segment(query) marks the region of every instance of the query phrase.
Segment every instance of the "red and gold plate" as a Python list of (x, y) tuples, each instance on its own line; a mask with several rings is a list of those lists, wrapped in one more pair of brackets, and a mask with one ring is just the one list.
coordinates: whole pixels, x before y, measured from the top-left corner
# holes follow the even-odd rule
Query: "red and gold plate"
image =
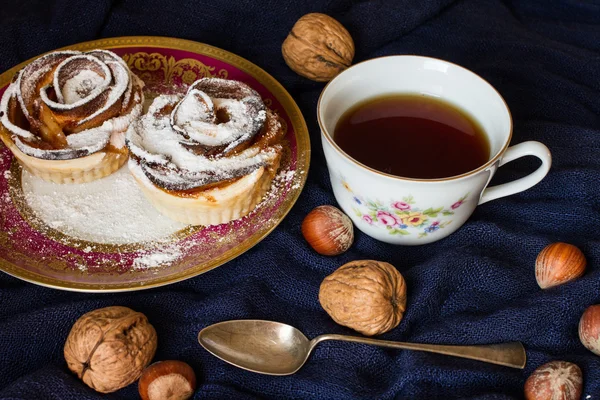
[[(6, 147), (0, 146), (0, 269), (13, 276), (33, 283), (64, 290), (95, 292), (111, 292), (136, 290), (169, 284), (201, 274), (225, 263), (240, 255), (262, 240), (279, 224), (295, 203), (305, 183), (310, 160), (310, 143), (306, 124), (298, 107), (286, 90), (268, 73), (245, 59), (221, 49), (204, 44), (180, 39), (157, 37), (123, 37), (91, 41), (66, 47), (75, 50), (109, 49), (122, 56), (134, 73), (144, 80), (146, 97), (150, 97), (184, 87), (202, 77), (216, 77), (239, 80), (248, 84), (260, 93), (268, 107), (277, 112), (284, 122), (289, 152), (281, 167), (289, 178), (273, 186), (272, 191), (258, 208), (245, 218), (217, 226), (184, 228), (160, 242), (113, 244), (91, 242), (67, 235), (48, 226), (38, 218), (24, 199), (21, 183), (21, 168)], [(157, 251), (174, 247), (178, 249), (178, 257), (167, 265), (148, 268), (134, 268), (134, 260)], [(15, 73), (28, 62), (25, 62), (0, 75), (0, 97)]]

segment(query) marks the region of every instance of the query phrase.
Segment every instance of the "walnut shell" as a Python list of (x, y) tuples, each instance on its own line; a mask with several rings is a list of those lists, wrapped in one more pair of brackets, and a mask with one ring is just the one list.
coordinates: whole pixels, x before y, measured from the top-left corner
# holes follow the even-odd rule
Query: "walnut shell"
[(287, 65), (298, 74), (315, 81), (328, 81), (351, 65), (355, 50), (352, 38), (347, 30), (337, 21), (328, 15), (317, 13), (310, 13), (300, 18), (292, 28), (282, 46), (282, 54)]
[(64, 356), (70, 369), (85, 383), (97, 392), (108, 393), (113, 392), (135, 382), (140, 376), (143, 370), (151, 361), (154, 356), (157, 345), (157, 337), (155, 329), (148, 321), (145, 315), (126, 307), (114, 306), (99, 309), (86, 313), (75, 322), (67, 338), (64, 349)]
[(320, 287), (319, 300), (322, 306), (335, 322), (353, 329), (367, 336), (385, 333), (398, 325), (402, 318), (406, 307), (406, 286), (405, 281), (401, 274), (389, 263), (370, 260), (357, 260), (346, 264), (324, 279)]

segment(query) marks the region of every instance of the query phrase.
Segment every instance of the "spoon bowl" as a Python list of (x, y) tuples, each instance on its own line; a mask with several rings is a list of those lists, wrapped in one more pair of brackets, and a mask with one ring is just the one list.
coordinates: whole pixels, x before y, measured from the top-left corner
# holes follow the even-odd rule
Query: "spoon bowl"
[(309, 339), (297, 329), (289, 325), (261, 320), (235, 320), (218, 323), (203, 329), (198, 336), (199, 343), (208, 351), (222, 360), (236, 366), (250, 371), (273, 375), (287, 375), (295, 373), (302, 367), (312, 350)]
[(271, 375), (289, 375), (295, 373), (304, 365), (315, 346), (320, 342), (326, 340), (337, 340), (367, 344), (399, 349), (416, 350), (448, 355), (476, 360), (520, 369), (524, 368), (526, 361), (526, 353), (521, 343), (517, 342), (498, 344), (464, 346), (406, 343), (351, 336), (331, 334), (322, 335), (310, 340), (299, 330), (289, 325), (273, 321), (257, 320), (232, 320), (214, 324), (201, 330), (198, 336), (199, 343), (208, 351), (225, 362), (249, 371)]

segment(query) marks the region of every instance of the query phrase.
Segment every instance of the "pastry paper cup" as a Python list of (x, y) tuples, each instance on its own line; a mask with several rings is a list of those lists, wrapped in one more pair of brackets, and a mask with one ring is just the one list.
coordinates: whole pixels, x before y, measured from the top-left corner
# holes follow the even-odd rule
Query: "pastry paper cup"
[(116, 171), (125, 163), (128, 158), (129, 153), (125, 146), (121, 148), (110, 151), (103, 150), (88, 156), (67, 160), (46, 160), (26, 155), (16, 146), (8, 134), (4, 127), (0, 127), (0, 137), (3, 143), (8, 147), (19, 162), (25, 169), (34, 175), (44, 180), (61, 184), (73, 184), (89, 182), (105, 177)]

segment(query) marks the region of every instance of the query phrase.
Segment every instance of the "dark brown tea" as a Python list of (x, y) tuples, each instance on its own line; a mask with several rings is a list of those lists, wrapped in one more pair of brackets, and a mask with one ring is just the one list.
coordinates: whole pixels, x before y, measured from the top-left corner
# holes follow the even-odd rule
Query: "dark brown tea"
[(469, 115), (452, 104), (433, 97), (417, 94), (400, 94), (374, 98), (356, 105), (343, 114), (335, 129), (334, 140), (346, 153), (356, 160), (376, 170), (401, 177), (425, 179), (443, 178), (462, 174), (478, 168), (489, 160), (490, 152), (488, 140), (481, 126)]

